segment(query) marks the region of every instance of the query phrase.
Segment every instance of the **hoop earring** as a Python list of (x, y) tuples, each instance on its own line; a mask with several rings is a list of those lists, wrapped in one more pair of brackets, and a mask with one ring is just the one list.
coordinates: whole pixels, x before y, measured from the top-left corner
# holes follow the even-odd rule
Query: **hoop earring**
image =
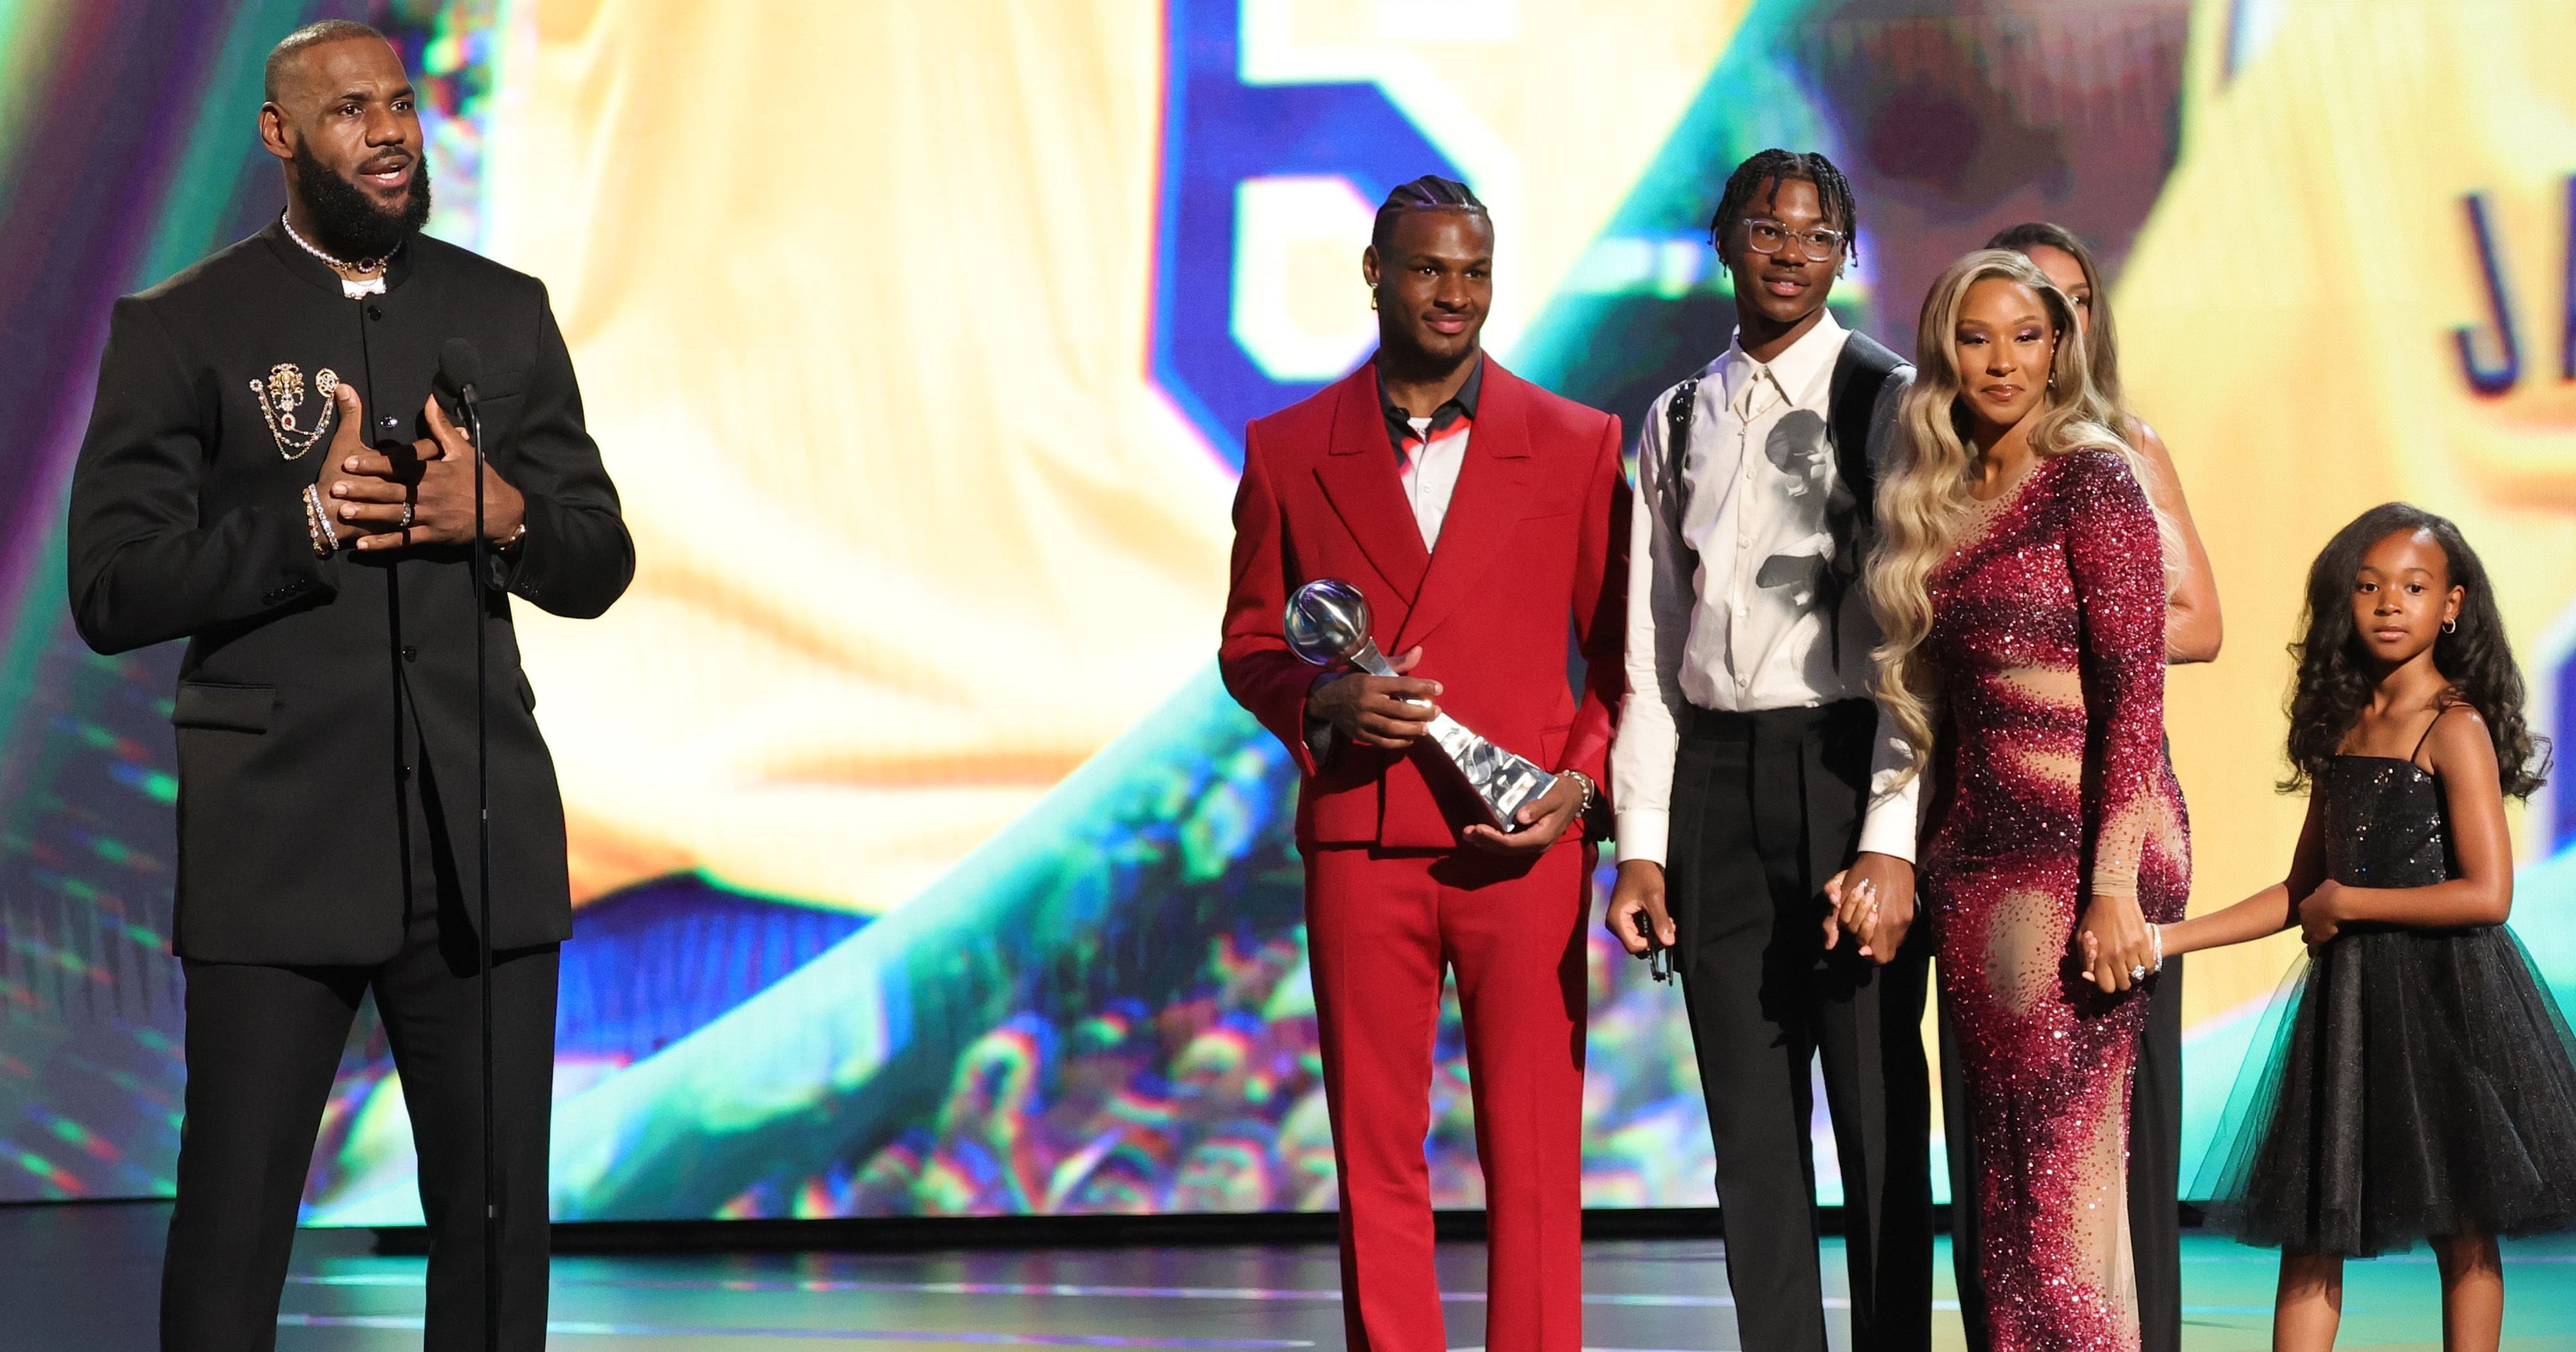
[(2456, 618), (2445, 621), (2442, 627), (2442, 631), (2446, 634), (2455, 634), (2458, 627), (2458, 620)]

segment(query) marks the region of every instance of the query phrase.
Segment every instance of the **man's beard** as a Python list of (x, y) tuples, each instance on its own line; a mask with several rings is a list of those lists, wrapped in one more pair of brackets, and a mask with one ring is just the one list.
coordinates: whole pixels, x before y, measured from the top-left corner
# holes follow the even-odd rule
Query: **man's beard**
[(397, 213), (382, 210), (365, 190), (321, 163), (301, 141), (295, 148), (298, 189), (309, 211), (316, 245), (346, 261), (387, 258), (408, 236), (424, 226), (431, 211), (431, 191), (426, 158), (417, 157), (412, 161), (413, 174), (403, 208)]

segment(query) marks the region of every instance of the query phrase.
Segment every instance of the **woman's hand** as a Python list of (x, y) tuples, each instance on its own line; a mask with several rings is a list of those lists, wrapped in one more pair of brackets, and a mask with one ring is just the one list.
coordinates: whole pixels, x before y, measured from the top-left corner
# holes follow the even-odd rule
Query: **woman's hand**
[(2152, 971), (2156, 961), (2153, 942), (2136, 897), (2095, 893), (2079, 920), (2075, 945), (2083, 961), (2085, 977), (2106, 993), (2128, 991)]
[(2345, 888), (2329, 878), (2321, 883), (2299, 903), (2297, 913), (2307, 948), (2313, 953), (2338, 936), (2341, 924), (2353, 918), (2346, 903)]
[(1894, 959), (1916, 917), (1915, 875), (1911, 862), (1876, 852), (1862, 852), (1850, 868), (1831, 877), (1824, 887), (1827, 911), (1823, 924), (1826, 950), (1834, 949), (1846, 933), (1851, 936), (1860, 955), (1883, 965)]

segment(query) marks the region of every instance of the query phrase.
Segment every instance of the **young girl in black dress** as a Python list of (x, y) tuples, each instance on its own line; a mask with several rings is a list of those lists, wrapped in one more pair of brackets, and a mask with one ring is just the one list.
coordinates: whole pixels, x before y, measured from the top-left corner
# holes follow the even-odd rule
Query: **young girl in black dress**
[(2291, 788), (2310, 787), (2310, 806), (2287, 880), (2228, 909), (2161, 928), (2165, 955), (2303, 928), (2308, 965), (2266, 1026), (2279, 1030), (2264, 1061), (2251, 1058), (2196, 1191), (2213, 1199), (2209, 1222), (2248, 1243), (2283, 1249), (2273, 1342), (2276, 1352), (2321, 1352), (2335, 1341), (2344, 1261), (2432, 1242), (2440, 1266), (2447, 1352), (2497, 1348), (2504, 1294), (2495, 1237), (2576, 1227), (2576, 1040), (2506, 922), (2514, 872), (2504, 801), (2538, 789), (2547, 761), (2522, 719), (2523, 689), (2483, 567), (2450, 521), (2400, 503), (2368, 511), (2336, 536), (2312, 567), (2290, 731)]

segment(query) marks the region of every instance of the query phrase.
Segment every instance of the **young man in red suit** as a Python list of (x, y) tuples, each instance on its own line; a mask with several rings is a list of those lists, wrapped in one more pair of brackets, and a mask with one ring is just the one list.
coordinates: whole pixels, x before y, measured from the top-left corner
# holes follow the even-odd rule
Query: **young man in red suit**
[[(1490, 297), (1493, 225), (1465, 185), (1428, 176), (1395, 190), (1382, 208), (1362, 268), (1379, 315), (1380, 351), (1352, 376), (1248, 428), (1220, 665), (1230, 691), (1284, 742), (1303, 772), (1296, 838), (1306, 861), (1309, 951), (1339, 1172), (1344, 1303), (1349, 1346), (1362, 1352), (1436, 1352), (1446, 1346), (1436, 1277), (1424, 1138), (1444, 962), (1455, 971), (1465, 1026), (1491, 1237), (1485, 1346), (1496, 1352), (1572, 1352), (1581, 1345), (1580, 1117), (1586, 1000), (1584, 927), (1607, 750), (1621, 696), (1628, 497), (1617, 420), (1520, 381), (1479, 348)], [(1282, 609), (1295, 587), (1340, 578), (1367, 596), (1377, 645), (1394, 658), (1395, 678), (1315, 669), (1287, 648)], [(1437, 711), (1559, 776), (1509, 833), (1492, 826), (1426, 729)], [(1580, 689), (1568, 680), (1569, 631), (1587, 662)]]

